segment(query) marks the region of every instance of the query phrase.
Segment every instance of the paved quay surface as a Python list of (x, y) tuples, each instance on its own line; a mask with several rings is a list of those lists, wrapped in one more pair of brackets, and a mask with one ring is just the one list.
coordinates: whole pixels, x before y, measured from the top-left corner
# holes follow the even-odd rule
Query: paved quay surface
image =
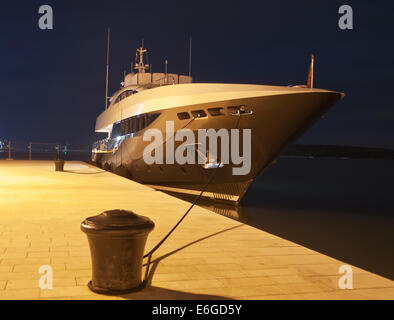
[[(86, 235), (80, 231), (80, 223), (86, 218), (110, 209), (127, 209), (139, 214), (149, 216), (155, 223), (155, 230), (149, 235), (146, 252), (164, 236), (187, 210), (191, 204), (82, 162), (65, 162), (65, 172), (55, 172), (53, 161), (12, 161), (0, 160), (0, 299), (394, 299), (394, 282), (353, 266), (353, 290), (338, 289), (339, 267), (347, 263), (329, 257), (273, 235), (196, 206), (173, 234), (155, 254), (150, 285), (144, 291), (120, 296), (106, 296), (91, 292), (86, 285), (91, 278), (90, 254)], [(38, 271), (41, 265), (50, 265), (53, 269), (53, 289), (40, 290), (37, 284), (41, 275)]]

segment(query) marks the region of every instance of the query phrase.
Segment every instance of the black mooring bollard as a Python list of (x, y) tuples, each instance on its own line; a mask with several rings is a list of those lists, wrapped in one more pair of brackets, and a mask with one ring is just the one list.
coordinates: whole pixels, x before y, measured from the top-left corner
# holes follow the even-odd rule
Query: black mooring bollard
[(106, 211), (99, 215), (85, 219), (81, 224), (81, 230), (87, 235), (91, 253), (92, 265), (92, 279), (88, 284), (89, 288), (95, 292), (107, 294), (118, 294), (132, 292), (143, 289), (143, 283), (141, 279), (143, 254), (148, 234), (154, 229), (154, 223), (147, 217), (141, 216), (129, 211), (116, 209), (116, 210)]
[(56, 159), (58, 160), (55, 160), (55, 171), (64, 171), (64, 160), (60, 159)]

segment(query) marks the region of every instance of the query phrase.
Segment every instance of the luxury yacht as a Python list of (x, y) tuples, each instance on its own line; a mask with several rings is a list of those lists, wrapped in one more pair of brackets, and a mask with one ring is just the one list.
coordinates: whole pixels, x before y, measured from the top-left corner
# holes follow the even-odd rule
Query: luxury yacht
[[(96, 120), (95, 131), (107, 133), (107, 138), (94, 143), (92, 149), (92, 161), (102, 168), (165, 192), (189, 195), (201, 195), (207, 199), (238, 204), (255, 178), (274, 161), (282, 149), (310, 127), (336, 102), (345, 95), (339, 92), (313, 88), (313, 55), (307, 85), (291, 86), (280, 86), (210, 83), (193, 83), (190, 75), (181, 75), (170, 73), (149, 73), (149, 65), (144, 63), (144, 57), (147, 51), (142, 45), (137, 50), (134, 72), (125, 75), (122, 87), (109, 98), (109, 104)], [(197, 139), (203, 130), (217, 133), (217, 140), (223, 148), (213, 154), (206, 143)], [(174, 161), (174, 155), (183, 144), (181, 155), (192, 150), (196, 156), (195, 161)], [(194, 134), (196, 139), (188, 143), (178, 138), (177, 133), (186, 129)], [(151, 157), (161, 154), (164, 161), (146, 161), (146, 153), (151, 153)], [(162, 133), (162, 139), (156, 139), (156, 148), (152, 151), (153, 133)], [(226, 147), (225, 143), (234, 136), (239, 145), (234, 147), (233, 142)], [(228, 161), (229, 155), (237, 154), (236, 161)], [(235, 174), (235, 169), (243, 166), (247, 168)], [(239, 130), (239, 135), (233, 135), (234, 130)], [(228, 130), (228, 136), (221, 129)], [(241, 158), (246, 163), (239, 163)]]

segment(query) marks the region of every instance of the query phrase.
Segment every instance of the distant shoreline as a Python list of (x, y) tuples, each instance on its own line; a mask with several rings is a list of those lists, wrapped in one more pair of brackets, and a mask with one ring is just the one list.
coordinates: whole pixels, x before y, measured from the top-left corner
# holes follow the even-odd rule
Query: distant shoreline
[[(281, 157), (318, 158), (338, 158), (361, 159), (390, 160), (394, 160), (394, 149), (364, 147), (348, 146), (326, 145), (298, 144), (292, 144), (285, 148), (280, 154)], [(89, 161), (91, 156), (91, 150), (68, 150), (66, 154), (64, 152), (60, 152), (60, 156), (66, 160), (74, 160)], [(44, 151), (37, 151), (33, 150), (32, 154), (32, 158), (36, 160), (53, 159), (54, 152)], [(27, 159), (28, 155), (27, 151), (17, 150), (13, 150), (12, 157), (16, 159)], [(4, 159), (8, 157), (8, 151), (5, 149), (0, 149), (0, 159)]]
[(364, 147), (348, 146), (326, 145), (297, 144), (290, 145), (281, 152), (281, 156), (302, 157), (307, 157), (318, 158), (323, 157), (338, 158), (361, 159), (394, 159), (394, 149)]

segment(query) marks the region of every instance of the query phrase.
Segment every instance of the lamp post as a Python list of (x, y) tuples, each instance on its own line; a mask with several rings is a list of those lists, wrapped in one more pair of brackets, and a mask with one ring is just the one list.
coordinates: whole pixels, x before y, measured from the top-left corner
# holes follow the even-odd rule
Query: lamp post
[(12, 160), (11, 155), (11, 141), (8, 141), (8, 159), (6, 160)]

